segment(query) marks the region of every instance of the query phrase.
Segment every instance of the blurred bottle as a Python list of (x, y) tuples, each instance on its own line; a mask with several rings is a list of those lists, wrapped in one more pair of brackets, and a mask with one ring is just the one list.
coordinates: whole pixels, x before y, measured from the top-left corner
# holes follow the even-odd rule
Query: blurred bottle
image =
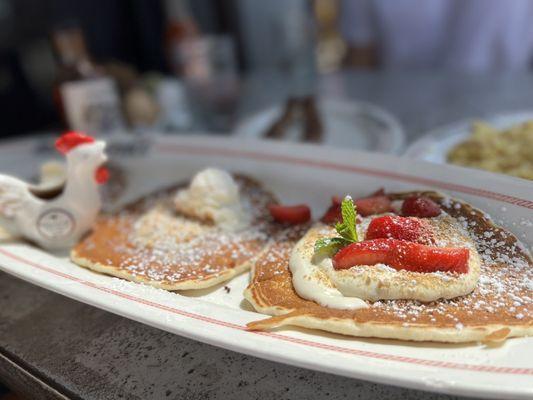
[(188, 0), (165, 0), (165, 7), (167, 18), (165, 45), (168, 59), (171, 67), (176, 76), (182, 75), (182, 65), (180, 61), (180, 47), (184, 41), (198, 37), (200, 33), (199, 29), (190, 11)]
[(316, 91), (317, 72), (316, 57), (316, 30), (311, 3), (306, 0), (293, 0), (284, 4), (284, 12), (276, 20), (274, 25), (279, 39), (281, 54), (280, 60), (281, 68), (287, 80), (287, 89), (290, 97), (302, 98), (314, 95)]
[(341, 15), (340, 5), (338, 1), (322, 0), (314, 0), (314, 9), (317, 35), (316, 39), (317, 43), (316, 53), (317, 59), (317, 68), (322, 73), (330, 73), (339, 70), (342, 66), (343, 61), (347, 54), (347, 46), (338, 28)]
[(120, 98), (114, 80), (106, 74), (103, 68), (92, 61), (87, 49), (84, 37), (80, 28), (75, 26), (70, 26), (52, 31), (51, 38), (58, 65), (57, 79), (54, 89), (54, 100), (63, 119), (69, 129), (85, 131), (93, 134), (101, 132), (119, 130), (125, 128), (121, 108)]
[(234, 42), (232, 38), (226, 35), (204, 35), (197, 38), (185, 40), (180, 46), (179, 50), (183, 73), (183, 78), (190, 103), (193, 110), (194, 119), (201, 122), (201, 128), (216, 132), (225, 132), (231, 129), (238, 104), (240, 90), (240, 86)]
[(184, 85), (180, 80), (173, 78), (164, 78), (159, 81), (155, 91), (156, 98), (161, 109), (161, 114), (162, 126), (165, 130), (175, 132), (190, 130), (194, 124), (193, 117), (187, 97), (186, 89)]
[(163, 129), (170, 132), (187, 131), (193, 126), (193, 118), (189, 102), (184, 83), (182, 79), (184, 73), (181, 58), (180, 48), (184, 42), (199, 37), (200, 31), (196, 22), (193, 17), (187, 0), (164, 0), (164, 6), (166, 17), (165, 48), (168, 63), (172, 71), (174, 76), (158, 79), (156, 85), (153, 85), (154, 94), (160, 108), (161, 114), (160, 122)]

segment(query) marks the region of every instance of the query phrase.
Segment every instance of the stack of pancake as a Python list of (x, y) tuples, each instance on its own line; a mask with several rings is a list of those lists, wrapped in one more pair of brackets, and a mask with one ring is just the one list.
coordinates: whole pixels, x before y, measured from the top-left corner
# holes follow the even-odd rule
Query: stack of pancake
[[(292, 226), (274, 223), (268, 211), (268, 205), (276, 202), (275, 197), (254, 180), (242, 175), (234, 175), (241, 197), (253, 216), (249, 228), (234, 232), (225, 231), (208, 221), (203, 221), (178, 213), (172, 200), (177, 190), (187, 185), (180, 185), (153, 193), (114, 214), (103, 216), (97, 223), (93, 232), (72, 250), (72, 260), (78, 264), (96, 271), (168, 290), (184, 290), (205, 288), (227, 280), (248, 269), (252, 269), (250, 283), (243, 295), (257, 311), (272, 317), (248, 324), (250, 329), (262, 330), (291, 325), (363, 337), (395, 338), (405, 340), (451, 342), (496, 341), (512, 337), (533, 335), (532, 294), (533, 272), (531, 257), (511, 233), (495, 225), (487, 215), (464, 202), (433, 192), (417, 192), (389, 194), (390, 199), (398, 201), (412, 195), (424, 195), (439, 204), (453, 222), (445, 229), (457, 229), (457, 237), (469, 242), (475, 250), (475, 263), (471, 265), (479, 279), (475, 289), (467, 295), (428, 302), (404, 299), (367, 301), (368, 307), (354, 310), (344, 310), (325, 307), (299, 296), (293, 286), (289, 260), (293, 248), (312, 226), (308, 223)], [(408, 279), (418, 285), (426, 285), (435, 277), (413, 272)], [(439, 280), (445, 283), (446, 275)]]

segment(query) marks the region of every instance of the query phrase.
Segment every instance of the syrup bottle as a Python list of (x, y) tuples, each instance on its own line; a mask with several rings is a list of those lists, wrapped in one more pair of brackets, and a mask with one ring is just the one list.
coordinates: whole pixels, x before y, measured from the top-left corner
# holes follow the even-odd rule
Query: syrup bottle
[(124, 125), (119, 94), (114, 80), (107, 76), (103, 68), (93, 62), (88, 52), (83, 34), (79, 27), (68, 27), (54, 30), (51, 36), (52, 43), (57, 60), (58, 66), (57, 80), (54, 89), (54, 100), (66, 125), (70, 129), (95, 134), (123, 129)]
[(166, 0), (164, 4), (167, 17), (165, 39), (165, 45), (168, 59), (173, 72), (177, 77), (183, 74), (179, 47), (185, 41), (199, 37), (200, 33), (198, 26), (193, 17), (187, 0)]

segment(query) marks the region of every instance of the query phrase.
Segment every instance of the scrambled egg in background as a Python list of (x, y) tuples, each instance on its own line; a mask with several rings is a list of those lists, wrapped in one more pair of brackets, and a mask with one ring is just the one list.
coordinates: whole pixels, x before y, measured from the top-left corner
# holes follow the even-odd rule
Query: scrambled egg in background
[(483, 121), (473, 123), (470, 137), (457, 145), (448, 152), (447, 159), (449, 163), (501, 173), (527, 179), (533, 180), (533, 120), (499, 131)]

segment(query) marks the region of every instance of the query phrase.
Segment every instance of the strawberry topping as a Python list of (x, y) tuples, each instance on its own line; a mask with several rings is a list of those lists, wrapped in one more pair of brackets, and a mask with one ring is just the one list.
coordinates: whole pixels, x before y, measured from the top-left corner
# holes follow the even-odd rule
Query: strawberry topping
[(365, 216), (384, 213), (391, 211), (391, 200), (385, 195), (379, 195), (355, 200), (353, 201), (356, 206), (358, 214)]
[(342, 198), (338, 196), (333, 196), (331, 200), (332, 204), (331, 205), (321, 219), (322, 222), (328, 224), (334, 224), (342, 220), (341, 209)]
[(385, 191), (383, 187), (377, 190), (372, 194), (368, 197), (382, 196), (386, 196)]
[(386, 264), (395, 269), (417, 272), (434, 272), (439, 271), (461, 273), (468, 273), (469, 250), (465, 248), (440, 248), (394, 239), (375, 239), (362, 242), (353, 243), (340, 250), (333, 258), (333, 265), (335, 269), (347, 269), (357, 265), (372, 265), (380, 263)]
[(422, 218), (435, 217), (441, 214), (441, 210), (440, 206), (428, 197), (418, 196), (412, 196), (405, 199), (402, 205), (401, 213), (405, 216), (419, 217)]
[(335, 205), (340, 206), (342, 203), (343, 198), (339, 196), (335, 195), (331, 198), (332, 205)]
[(95, 141), (93, 137), (87, 135), (81, 132), (70, 131), (65, 133), (58, 138), (55, 143), (56, 148), (60, 153), (65, 154), (77, 146), (86, 143), (92, 143)]
[(324, 215), (321, 219), (322, 222), (326, 224), (334, 224), (341, 221), (342, 220), (341, 211), (340, 205), (331, 205)]
[(390, 216), (381, 216), (373, 219), (368, 226), (367, 231), (365, 236), (365, 240), (369, 240), (383, 238), (389, 238), (421, 243), (431, 243), (432, 241), (431, 227), (426, 220), (410, 217)]
[[(331, 202), (333, 202), (321, 219), (321, 222), (328, 224), (335, 224), (342, 221), (342, 217), (341, 208), (342, 199), (338, 196), (332, 196)], [(358, 214), (355, 219), (358, 223), (362, 221)]]
[[(361, 198), (354, 201), (358, 215), (365, 216), (376, 214), (384, 213), (392, 210), (390, 199), (386, 196), (383, 188), (380, 188), (369, 197)], [(332, 224), (342, 221), (341, 210), (342, 197), (336, 196), (332, 196), (331, 205), (321, 219), (322, 222), (328, 224)]]
[(304, 204), (299, 205), (290, 206), (276, 205), (269, 205), (268, 207), (271, 215), (275, 221), (282, 223), (295, 224), (299, 224), (304, 223), (309, 221), (311, 217), (311, 212), (310, 207)]

